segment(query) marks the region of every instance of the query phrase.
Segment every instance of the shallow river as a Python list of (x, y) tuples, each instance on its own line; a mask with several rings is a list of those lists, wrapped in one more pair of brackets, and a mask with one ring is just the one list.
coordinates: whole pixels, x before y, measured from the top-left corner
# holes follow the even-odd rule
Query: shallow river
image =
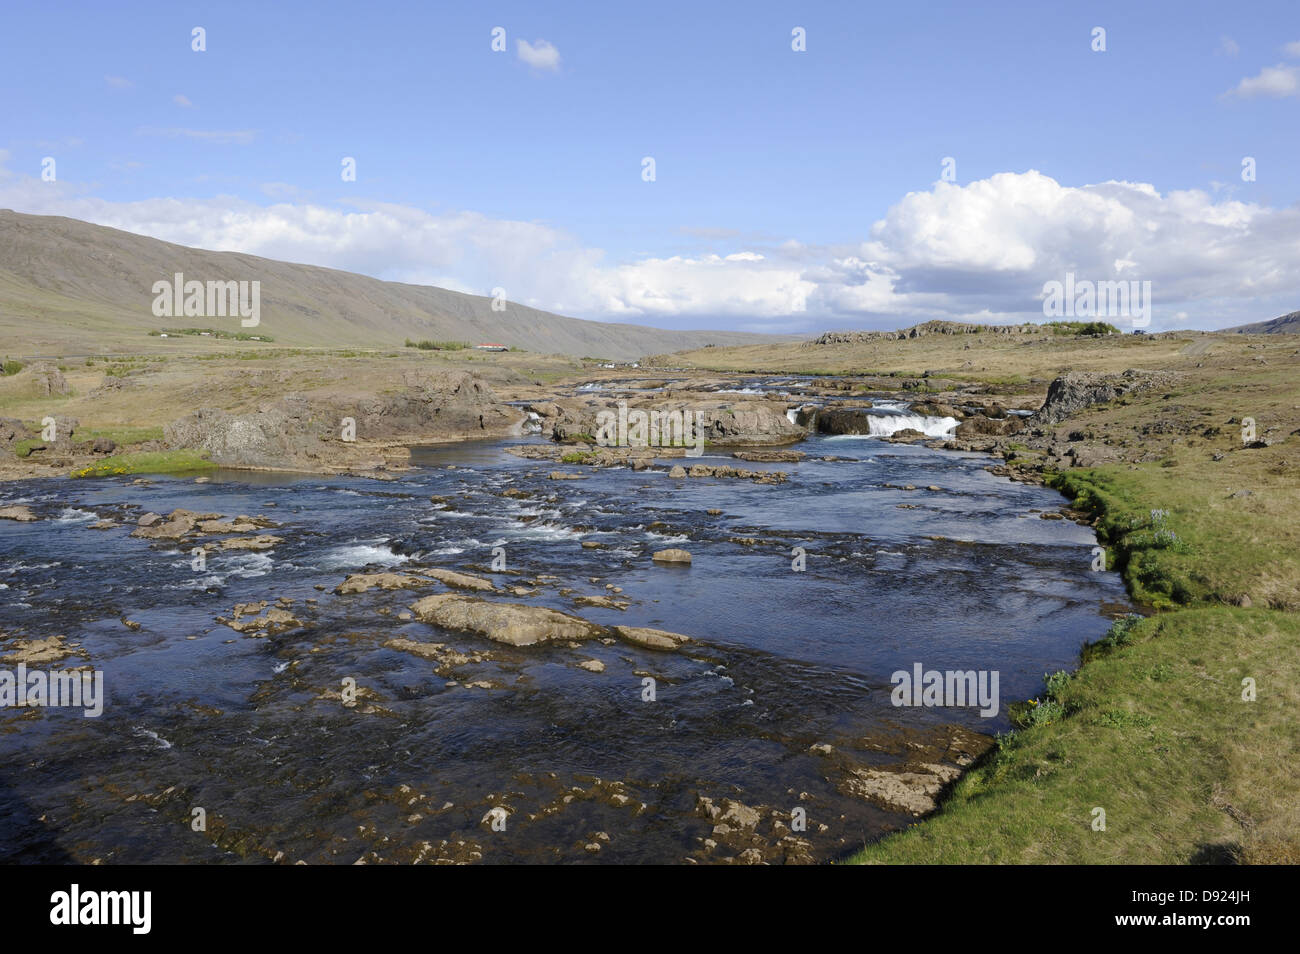
[[(25, 502), (42, 520), (0, 523), (0, 627), (7, 639), (65, 635), (86, 653), (53, 667), (84, 665), (103, 671), (108, 701), (99, 719), (66, 709), (0, 709), (0, 861), (480, 861), (707, 862), (734, 858), (753, 845), (766, 860), (830, 860), (914, 819), (854, 790), (851, 772), (954, 757), (971, 747), (948, 727), (988, 734), (1007, 729), (1006, 704), (1040, 693), (1044, 673), (1074, 666), (1081, 642), (1099, 637), (1127, 601), (1115, 574), (1091, 572), (1092, 531), (1071, 521), (1038, 518), (1066, 502), (1055, 492), (989, 475), (988, 458), (857, 438), (813, 438), (799, 446), (811, 459), (797, 464), (741, 465), (789, 472), (785, 486), (730, 479), (670, 479), (664, 471), (582, 470), (585, 481), (548, 481), (555, 464), (517, 458), (495, 443), (416, 449), (414, 470), (393, 481), (219, 472), (207, 483), (170, 477), (13, 483), (0, 488), (0, 505)], [(639, 624), (691, 636), (683, 652), (657, 653), (616, 641), (519, 649), (397, 618), (415, 599), (444, 587), (334, 595), (344, 577), (365, 570), (442, 567), (537, 591), (532, 597), (492, 596), (575, 612), (600, 625)], [(140, 513), (178, 509), (269, 516), (283, 542), (266, 552), (211, 552), (202, 573), (175, 543), (129, 537)], [(928, 669), (998, 671), (1001, 711), (986, 719), (974, 708), (894, 707), (889, 676), (918, 662)], [(303, 626), (268, 639), (243, 635), (215, 620), (241, 602), (284, 598)], [(437, 674), (434, 660), (384, 644), (395, 638), (441, 643), (479, 660)], [(619, 586), (626, 610), (575, 606), (574, 597), (611, 594)], [(670, 546), (691, 551), (690, 568), (652, 564), (651, 553)], [(744, 806), (720, 833), (704, 799)], [(369, 691), (351, 708), (338, 699), (344, 678)], [(781, 842), (798, 807), (807, 819), (797, 841)], [(482, 821), (496, 805), (506, 810), (504, 831)], [(493, 547), (504, 549), (505, 572), (492, 571)], [(806, 552), (806, 570), (792, 570), (793, 547)], [(96, 519), (117, 516), (118, 529), (91, 529)]]

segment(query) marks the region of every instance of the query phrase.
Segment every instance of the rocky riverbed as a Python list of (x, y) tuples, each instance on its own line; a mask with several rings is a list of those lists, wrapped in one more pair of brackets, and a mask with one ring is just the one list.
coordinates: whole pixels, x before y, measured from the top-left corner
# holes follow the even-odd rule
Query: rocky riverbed
[[(31, 660), (103, 671), (109, 700), (99, 719), (62, 709), (0, 709), (0, 851), (7, 860), (365, 862), (648, 861), (698, 863), (816, 862), (832, 859), (931, 810), (947, 784), (1006, 728), (1006, 703), (1038, 693), (1044, 673), (1072, 666), (1081, 642), (1098, 637), (1126, 606), (1118, 578), (1090, 570), (1093, 533), (1064, 512), (1059, 494), (991, 474), (987, 455), (925, 446), (959, 444), (953, 423), (1009, 420), (1021, 432), (1027, 415), (967, 393), (913, 402), (790, 379), (729, 397), (705, 391), (642, 390), (711, 416), (705, 454), (603, 448), (583, 440), (597, 410), (624, 398), (597, 390), (489, 403), (508, 409), (483, 421), (496, 440), (407, 448), (383, 480), (219, 470), (199, 481), (182, 477), (22, 480), (0, 489), (0, 666)], [(998, 670), (1002, 707), (992, 719), (969, 707), (893, 706), (890, 675), (919, 663), (938, 670)], [(284, 434), (215, 415), (191, 424), (218, 455), (241, 432), (264, 450)], [(401, 397), (360, 426), (390, 417), (392, 448), (424, 418)], [(462, 379), (455, 427), (472, 434), (483, 394)], [(294, 455), (328, 443), (303, 424)], [(816, 422), (839, 407), (841, 423), (822, 431)], [(259, 412), (302, 423), (290, 406)]]

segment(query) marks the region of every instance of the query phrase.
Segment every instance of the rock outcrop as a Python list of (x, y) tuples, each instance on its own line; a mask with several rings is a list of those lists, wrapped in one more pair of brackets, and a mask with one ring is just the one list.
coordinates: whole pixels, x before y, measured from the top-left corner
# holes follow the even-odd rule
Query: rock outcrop
[[(375, 464), (373, 445), (431, 442), (508, 436), (523, 420), (523, 411), (499, 401), (489, 387), (467, 372), (457, 371), (412, 377), (403, 392), (381, 396), (313, 398), (297, 393), (260, 406), (253, 412), (238, 414), (206, 407), (167, 425), (163, 433), (168, 447), (203, 450), (214, 463), (229, 467), (322, 471)], [(351, 419), (355, 429), (344, 438), (344, 419)]]
[(1090, 405), (1112, 401), (1124, 395), (1167, 384), (1173, 380), (1169, 372), (1152, 372), (1130, 369), (1118, 375), (1087, 372), (1070, 372), (1053, 380), (1044, 403), (1028, 420), (1031, 425), (1039, 426), (1056, 424)]
[[(679, 397), (637, 398), (627, 402), (629, 414), (633, 411), (658, 412), (660, 421), (663, 415), (689, 415), (693, 426), (685, 446), (695, 446), (697, 434), (710, 445), (776, 445), (792, 443), (806, 437), (805, 429), (791, 422), (786, 414), (787, 403), (783, 400), (760, 400), (722, 401), (714, 399), (686, 399)], [(601, 412), (619, 413), (618, 403), (611, 400), (569, 400), (556, 401), (547, 410), (555, 409), (544, 421), (544, 426), (556, 441), (596, 441), (599, 437)], [(671, 446), (674, 440), (681, 446), (675, 424), (666, 435), (646, 436), (651, 446)]]

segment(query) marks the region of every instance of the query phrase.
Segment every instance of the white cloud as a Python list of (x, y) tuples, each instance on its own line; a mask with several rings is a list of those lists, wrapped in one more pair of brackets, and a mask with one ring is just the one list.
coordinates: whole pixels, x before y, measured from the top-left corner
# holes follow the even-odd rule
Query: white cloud
[(556, 47), (546, 40), (539, 40), (532, 44), (525, 40), (516, 40), (518, 58), (530, 66), (542, 70), (558, 71), (560, 64), (560, 54)]
[(106, 83), (111, 87), (118, 89), (128, 89), (133, 87), (134, 83), (130, 80), (121, 76), (107, 75), (104, 78)]
[(1036, 171), (1003, 173), (962, 186), (943, 182), (901, 198), (851, 246), (733, 241), (727, 252), (642, 256), (616, 263), (567, 232), (540, 223), (489, 218), (473, 211), (434, 213), (400, 204), (315, 203), (280, 182), (264, 184), (270, 206), (228, 196), (108, 202), (66, 182), (44, 183), (31, 175), (6, 177), (0, 165), (0, 206), (33, 213), (70, 216), (182, 244), (344, 269), (382, 278), (487, 294), (495, 286), (505, 287), (514, 301), (578, 317), (789, 332), (862, 325), (898, 327), (929, 318), (994, 321), (1041, 319), (1042, 285), (1072, 271), (1081, 279), (1151, 281), (1157, 328), (1164, 318), (1180, 327), (1225, 325), (1270, 316), (1271, 299), (1294, 301), (1300, 294), (1300, 206), (1279, 210), (1192, 190), (1161, 193), (1150, 184), (1113, 181), (1083, 186), (1066, 186)]
[(1224, 35), (1221, 38), (1218, 50), (1220, 54), (1232, 57), (1237, 56), (1240, 50), (1239, 44), (1229, 36)]
[(1293, 57), (1300, 57), (1300, 41), (1293, 41), (1284, 45), (1283, 50), (1286, 55)]
[(1249, 98), (1258, 96), (1285, 97), (1297, 95), (1300, 91), (1300, 67), (1280, 65), (1263, 68), (1257, 76), (1243, 78), (1237, 86), (1225, 95)]
[(256, 133), (251, 130), (220, 131), (216, 130), (199, 130), (176, 127), (161, 128), (151, 127), (140, 127), (136, 133), (140, 135), (173, 138), (186, 138), (213, 144), (249, 144), (254, 140)]
[(175, 104), (184, 108), (193, 108), (193, 103), (184, 94), (178, 94), (173, 97), (173, 101)]

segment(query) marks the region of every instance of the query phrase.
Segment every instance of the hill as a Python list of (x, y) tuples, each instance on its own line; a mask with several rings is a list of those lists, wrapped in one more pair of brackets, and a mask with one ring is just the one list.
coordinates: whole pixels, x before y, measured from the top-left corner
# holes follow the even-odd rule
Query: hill
[[(432, 287), (389, 282), (339, 270), (278, 261), (245, 254), (196, 249), (69, 218), (29, 215), (0, 209), (0, 336), (14, 353), (145, 351), (168, 347), (168, 340), (147, 335), (171, 327), (208, 327), (225, 331), (269, 335), (277, 346), (348, 348), (399, 347), (408, 339), (500, 343), (536, 352), (630, 360), (652, 353), (773, 340), (769, 336), (737, 332), (683, 331), (569, 318), (508, 301), (504, 311), (492, 310), (493, 299)], [(238, 318), (158, 317), (153, 312), (155, 281), (172, 281), (177, 272), (188, 281), (260, 281), (260, 322), (256, 330), (241, 328)]]
[(1271, 320), (1259, 322), (1223, 329), (1224, 333), (1257, 334), (1300, 334), (1300, 311), (1296, 311)]

